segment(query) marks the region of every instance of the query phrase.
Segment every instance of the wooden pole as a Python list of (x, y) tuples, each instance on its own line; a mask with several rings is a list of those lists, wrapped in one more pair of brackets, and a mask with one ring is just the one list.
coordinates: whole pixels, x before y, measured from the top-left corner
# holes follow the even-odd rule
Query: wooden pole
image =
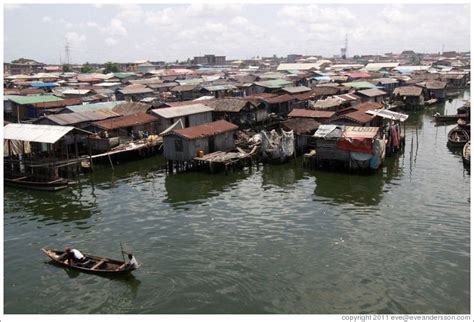
[(114, 170), (113, 162), (112, 161), (111, 156), (112, 155), (108, 154), (107, 153), (109, 161), (113, 170)]

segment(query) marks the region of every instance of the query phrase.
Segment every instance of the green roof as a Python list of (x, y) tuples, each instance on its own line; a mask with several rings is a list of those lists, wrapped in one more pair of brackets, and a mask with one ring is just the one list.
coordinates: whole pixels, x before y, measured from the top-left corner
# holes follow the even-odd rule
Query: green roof
[(27, 96), (21, 96), (9, 95), (8, 99), (13, 102), (20, 105), (26, 105), (39, 103), (52, 102), (61, 101), (64, 100), (60, 98), (52, 95), (47, 95)]
[(342, 83), (342, 85), (358, 89), (372, 88), (376, 88), (377, 87), (373, 84), (365, 81), (360, 81), (362, 82), (352, 82)]
[(102, 109), (111, 110), (116, 106), (123, 103), (126, 103), (126, 101), (115, 101), (111, 102), (105, 102), (86, 104), (68, 106), (65, 108), (73, 112), (82, 112), (89, 111), (98, 110)]
[(134, 73), (127, 73), (123, 72), (119, 72), (117, 73), (113, 73), (114, 77), (116, 77), (120, 79), (126, 78), (132, 76), (137, 75)]
[(271, 88), (281, 88), (286, 85), (291, 84), (293, 83), (291, 82), (286, 80), (280, 79), (273, 79), (275, 80), (271, 80), (258, 82), (256, 84), (264, 87)]

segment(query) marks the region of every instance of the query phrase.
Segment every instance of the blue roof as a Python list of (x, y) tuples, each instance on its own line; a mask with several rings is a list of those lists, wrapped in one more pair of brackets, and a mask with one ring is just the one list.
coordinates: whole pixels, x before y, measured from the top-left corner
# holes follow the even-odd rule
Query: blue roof
[(31, 86), (34, 87), (53, 87), (58, 86), (58, 84), (53, 82), (49, 82), (51, 83), (32, 83)]
[(317, 77), (313, 77), (313, 79), (318, 80), (331, 80), (331, 77), (327, 76), (315, 76)]
[(214, 66), (216, 67), (199, 67), (199, 69), (197, 70), (203, 71), (220, 70), (226, 70), (230, 68), (224, 67)]

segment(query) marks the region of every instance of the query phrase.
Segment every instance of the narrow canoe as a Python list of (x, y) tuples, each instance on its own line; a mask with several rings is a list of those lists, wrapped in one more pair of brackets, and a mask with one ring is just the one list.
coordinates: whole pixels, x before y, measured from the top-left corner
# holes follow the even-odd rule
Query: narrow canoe
[(468, 132), (463, 129), (459, 127), (456, 127), (449, 131), (448, 136), (448, 146), (455, 148), (463, 148), (464, 146), (470, 139)]
[(129, 265), (125, 262), (121, 260), (116, 260), (105, 257), (97, 256), (93, 255), (83, 254), (86, 258), (82, 263), (74, 263), (70, 264), (67, 262), (60, 260), (60, 256), (64, 254), (64, 251), (55, 250), (46, 248), (40, 249), (54, 262), (62, 266), (68, 267), (91, 273), (102, 274), (124, 274), (129, 273), (138, 268)]

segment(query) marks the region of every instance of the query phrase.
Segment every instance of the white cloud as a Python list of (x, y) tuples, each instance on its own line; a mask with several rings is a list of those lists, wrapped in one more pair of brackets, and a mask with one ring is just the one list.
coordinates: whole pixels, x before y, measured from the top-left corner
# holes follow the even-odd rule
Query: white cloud
[(17, 4), (5, 4), (4, 7), (4, 9), (8, 11), (13, 10), (19, 9), (23, 7), (23, 5)]
[(103, 7), (103, 4), (99, 3), (95, 3), (91, 5), (95, 6), (94, 7), (99, 9)]
[(249, 24), (250, 23), (248, 19), (244, 17), (240, 16), (236, 16), (231, 20), (231, 24), (238, 26), (245, 26)]
[(75, 44), (79, 44), (85, 42), (87, 38), (84, 34), (79, 34), (75, 32), (67, 32), (65, 35), (66, 40), (71, 43)]
[(171, 25), (176, 22), (177, 17), (176, 16), (176, 12), (171, 8), (165, 8), (165, 9), (157, 11), (147, 12), (146, 15), (145, 23), (151, 26), (166, 26)]
[(47, 16), (44, 16), (42, 19), (42, 21), (48, 23), (46, 22), (51, 22), (52, 21), (51, 17)]
[(116, 18), (112, 19), (107, 27), (106, 26), (105, 32), (107, 32), (113, 35), (119, 35), (123, 36), (127, 34), (127, 30), (123, 25), (122, 21), (119, 19)]
[(145, 13), (141, 6), (136, 4), (130, 3), (128, 4), (119, 4), (119, 10), (120, 10), (116, 18), (126, 21), (135, 23), (140, 22)]
[(199, 16), (203, 17), (218, 16), (222, 17), (223, 16), (232, 16), (240, 12), (242, 7), (240, 4), (218, 3), (193, 3), (187, 7), (184, 14), (188, 16), (195, 16), (193, 17)]
[(116, 39), (109, 37), (105, 39), (105, 42), (107, 46), (113, 46), (117, 44), (119, 42)]

